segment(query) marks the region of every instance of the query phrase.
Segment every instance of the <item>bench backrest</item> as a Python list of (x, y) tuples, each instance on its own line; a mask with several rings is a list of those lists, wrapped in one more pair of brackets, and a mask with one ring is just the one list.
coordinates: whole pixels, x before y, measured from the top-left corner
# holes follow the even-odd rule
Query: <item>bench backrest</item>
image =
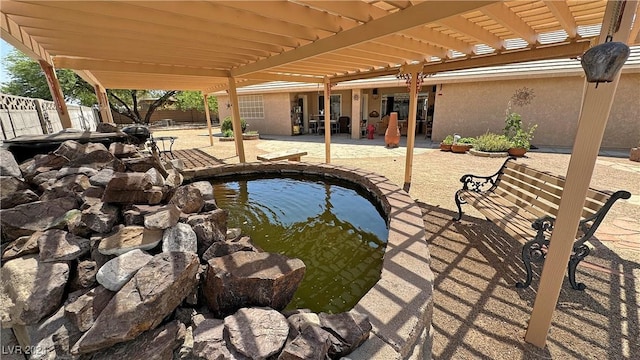
[[(515, 204), (538, 217), (548, 216), (557, 217), (558, 210), (565, 183), (565, 178), (533, 169), (523, 164), (507, 161), (499, 178), (495, 192)], [(611, 197), (611, 193), (589, 188), (585, 202), (583, 206), (582, 219), (590, 217), (603, 207), (607, 200)]]

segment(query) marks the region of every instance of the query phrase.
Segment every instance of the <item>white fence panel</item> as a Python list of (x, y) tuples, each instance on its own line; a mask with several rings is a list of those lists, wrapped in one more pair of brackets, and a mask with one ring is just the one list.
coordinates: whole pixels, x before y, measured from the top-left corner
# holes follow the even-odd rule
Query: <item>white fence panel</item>
[(73, 128), (88, 131), (95, 131), (99, 120), (96, 115), (94, 110), (88, 107), (77, 105), (67, 105)]
[(47, 133), (55, 133), (64, 129), (62, 125), (54, 102), (38, 99), (41, 109), (44, 122), (47, 128)]
[(3, 94), (0, 94), (0, 122), (2, 133), (2, 139), (10, 139), (22, 135), (39, 135), (43, 134), (42, 126), (38, 112), (36, 100), (34, 99)]

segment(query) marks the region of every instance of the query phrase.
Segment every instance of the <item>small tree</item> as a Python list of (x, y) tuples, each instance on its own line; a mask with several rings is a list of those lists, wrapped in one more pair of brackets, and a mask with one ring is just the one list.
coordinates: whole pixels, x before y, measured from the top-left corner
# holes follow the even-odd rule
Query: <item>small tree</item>
[(524, 87), (515, 91), (508, 103), (505, 115), (505, 123), (504, 134), (511, 143), (513, 147), (529, 149), (530, 147), (530, 142), (533, 138), (533, 135), (538, 125), (531, 125), (527, 128), (524, 128), (522, 124), (522, 116), (518, 113), (512, 111), (512, 106), (522, 107), (530, 104), (535, 97), (533, 90), (526, 87)]
[[(175, 90), (165, 91), (133, 90), (117, 90), (107, 89), (107, 93), (110, 99), (109, 104), (112, 110), (131, 119), (135, 123), (149, 124), (152, 115), (155, 110), (163, 105), (174, 95), (179, 92)], [(139, 97), (146, 94), (158, 96), (149, 106), (144, 117), (141, 116), (140, 109)]]
[[(184, 110), (191, 110), (204, 111), (204, 97), (200, 91), (183, 91), (175, 95), (177, 101), (177, 105), (179, 109)], [(216, 96), (208, 96), (208, 104), (210, 112), (214, 113), (218, 113), (218, 104)]]

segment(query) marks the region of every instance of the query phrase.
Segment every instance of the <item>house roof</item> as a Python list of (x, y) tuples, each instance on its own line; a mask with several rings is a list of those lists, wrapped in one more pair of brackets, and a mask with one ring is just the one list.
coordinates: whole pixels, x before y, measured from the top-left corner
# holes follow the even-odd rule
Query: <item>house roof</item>
[[(404, 64), (421, 64), (425, 73), (552, 58), (566, 58), (582, 54), (589, 47), (589, 39), (597, 34), (603, 19), (606, 1), (376, 1), (141, 1), (35, 1), (23, 2), (3, 0), (0, 11), (2, 18), (2, 38), (33, 57), (44, 60), (60, 68), (74, 69), (89, 82), (109, 88), (168, 89), (215, 91), (225, 89), (231, 76), (239, 86), (275, 81), (323, 82), (326, 76), (333, 82), (396, 74)], [(640, 43), (637, 23), (631, 36), (631, 43)]]

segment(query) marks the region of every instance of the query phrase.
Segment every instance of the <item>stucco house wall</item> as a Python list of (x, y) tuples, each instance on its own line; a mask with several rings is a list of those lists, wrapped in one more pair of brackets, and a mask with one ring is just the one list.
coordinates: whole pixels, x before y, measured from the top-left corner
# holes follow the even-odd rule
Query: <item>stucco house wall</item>
[[(432, 140), (439, 141), (449, 134), (458, 133), (464, 136), (474, 137), (487, 132), (502, 133), (506, 108), (509, 100), (516, 90), (525, 86), (534, 90), (535, 98), (531, 104), (523, 107), (513, 107), (512, 111), (521, 114), (525, 125), (538, 124), (532, 144), (542, 146), (572, 147), (576, 132), (584, 85), (584, 78), (580, 76), (511, 80), (453, 83), (443, 84), (436, 97)], [(640, 139), (640, 97), (637, 92), (640, 87), (640, 74), (634, 73), (622, 74), (602, 143), (602, 148), (628, 148), (637, 146)]]
[[(289, 93), (266, 93), (261, 95), (263, 96), (263, 102), (264, 118), (260, 119), (254, 118), (244, 118), (249, 126), (247, 131), (257, 131), (261, 134), (282, 135), (292, 135), (291, 116), (290, 110), (291, 108), (291, 102)], [(226, 103), (230, 103), (228, 95), (217, 95), (218, 99), (220, 119), (222, 122), (226, 116), (231, 116), (231, 108), (226, 107)]]

